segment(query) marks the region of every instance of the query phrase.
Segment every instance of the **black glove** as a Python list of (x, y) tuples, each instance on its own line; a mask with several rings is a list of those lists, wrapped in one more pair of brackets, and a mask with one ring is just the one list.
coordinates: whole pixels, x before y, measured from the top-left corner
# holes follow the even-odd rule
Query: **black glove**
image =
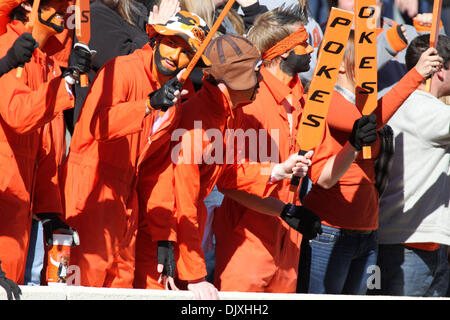
[[(20, 296), (22, 293), (20, 288), (15, 282), (10, 279), (6, 278), (6, 273), (2, 270), (1, 265), (1, 260), (0, 262), (0, 286), (2, 286), (5, 290), (7, 294), (7, 299), (9, 300), (20, 300)], [(14, 295), (14, 299), (13, 298)]]
[(6, 55), (7, 62), (10, 68), (13, 69), (23, 65), (27, 62), (29, 62), (33, 54), (34, 50), (38, 47), (38, 43), (35, 40), (30, 33), (24, 33), (15, 41), (13, 45), (8, 51)]
[(175, 265), (176, 267), (174, 252), (173, 243), (170, 241), (158, 241), (157, 256), (157, 263), (159, 264), (163, 264), (164, 268), (162, 274), (171, 277), (173, 277), (175, 272)]
[(77, 232), (74, 228), (70, 227), (62, 221), (60, 219), (55, 213), (40, 213), (36, 215), (42, 223), (45, 239), (48, 246), (53, 246), (53, 233), (56, 231), (60, 232), (63, 234), (67, 234), (72, 235), (73, 239), (72, 246), (79, 245), (79, 237)]
[(350, 143), (356, 150), (360, 151), (362, 148), (362, 146), (366, 146), (370, 145), (377, 140), (376, 121), (376, 114), (370, 114), (370, 115), (362, 117), (354, 122), (353, 128), (349, 138)]
[(91, 68), (91, 62), (93, 53), (87, 45), (80, 43), (76, 43), (73, 48), (70, 54), (69, 59), (69, 65), (67, 69), (63, 73), (64, 78), (69, 75), (73, 77), (77, 82), (79, 79), (79, 75), (84, 73), (88, 73)]
[(314, 238), (319, 234), (322, 234), (321, 221), (319, 217), (315, 213), (311, 211), (307, 208), (303, 206), (297, 206), (290, 203), (284, 206), (280, 216), (283, 220), (287, 222), (289, 226), (300, 232), (308, 241)]
[(150, 100), (150, 104), (153, 109), (165, 111), (174, 104), (173, 99), (175, 98), (174, 94), (176, 90), (181, 90), (182, 84), (178, 80), (176, 76), (163, 84), (161, 88), (150, 93), (149, 96)]

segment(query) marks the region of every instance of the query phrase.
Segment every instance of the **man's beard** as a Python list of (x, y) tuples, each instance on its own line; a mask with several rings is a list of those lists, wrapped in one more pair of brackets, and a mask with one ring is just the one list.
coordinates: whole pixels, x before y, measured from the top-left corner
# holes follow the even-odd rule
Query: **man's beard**
[(58, 12), (56, 12), (50, 16), (47, 20), (43, 20), (41, 14), (42, 13), (40, 9), (39, 8), (38, 14), (38, 18), (41, 24), (45, 25), (53, 29), (58, 33), (62, 33), (64, 30), (64, 25), (62, 26), (57, 25), (51, 22), (53, 18), (57, 15), (65, 16), (63, 15), (65, 14)]
[(280, 66), (281, 70), (290, 76), (293, 76), (301, 72), (305, 72), (309, 70), (310, 68), (310, 63), (311, 59), (309, 54), (299, 55), (295, 54), (294, 51), (291, 51), (288, 57), (282, 60), (280, 64)]
[(160, 46), (161, 45), (157, 44), (155, 54), (155, 62), (158, 72), (165, 76), (170, 77), (176, 76), (180, 71), (181, 70), (177, 67), (175, 70), (171, 70), (167, 68), (162, 65), (162, 56), (161, 56), (159, 48)]

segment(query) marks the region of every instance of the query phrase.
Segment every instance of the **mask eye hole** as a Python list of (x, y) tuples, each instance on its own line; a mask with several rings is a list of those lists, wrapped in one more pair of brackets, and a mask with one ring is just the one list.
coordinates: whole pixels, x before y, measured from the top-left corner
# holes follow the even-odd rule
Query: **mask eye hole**
[(262, 64), (262, 60), (259, 60), (256, 64), (254, 68), (254, 71), (258, 73), (260, 71)]

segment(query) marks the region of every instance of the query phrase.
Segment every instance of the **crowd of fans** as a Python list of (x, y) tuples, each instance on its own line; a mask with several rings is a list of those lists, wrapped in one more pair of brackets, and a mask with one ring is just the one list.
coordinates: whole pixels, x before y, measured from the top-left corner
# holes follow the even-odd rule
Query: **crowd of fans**
[[(355, 0), (237, 0), (224, 17), (227, 0), (90, 0), (90, 41), (82, 44), (73, 13), (73, 0), (41, 0), (35, 13), (34, 0), (0, 0), (0, 204), (0, 285), (8, 291), (8, 298), (21, 298), (19, 285), (46, 285), (46, 253), (56, 232), (74, 236), (69, 265), (76, 265), (76, 284), (85, 286), (193, 291), (197, 299), (218, 299), (218, 291), (420, 296), (449, 296), (450, 190), (450, 38), (445, 35), (449, 32), (450, 6), (444, 0), (437, 43), (430, 48), (433, 2), (426, 0), (376, 0), (377, 79), (366, 79), (377, 84), (378, 104), (373, 114), (364, 115), (356, 102), (358, 91), (355, 82), (355, 32), (351, 30), (339, 68), (334, 71), (336, 83), (319, 145), (302, 153), (297, 135), (324, 37), (330, 10), (335, 7), (354, 13)], [(223, 19), (202, 55), (195, 57), (219, 17)], [(295, 177), (302, 178), (299, 188), (292, 189), (291, 181)], [(361, 149), (370, 147), (373, 155), (366, 160)], [(86, 74), (90, 83), (85, 87), (79, 77)], [(192, 70), (186, 69), (194, 58), (199, 58)]]

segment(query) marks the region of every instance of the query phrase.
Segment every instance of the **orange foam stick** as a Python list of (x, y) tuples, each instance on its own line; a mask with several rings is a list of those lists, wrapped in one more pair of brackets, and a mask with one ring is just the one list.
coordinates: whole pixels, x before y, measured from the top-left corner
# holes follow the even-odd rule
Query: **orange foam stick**
[[(91, 34), (90, 19), (90, 0), (76, 0), (75, 17), (75, 21), (77, 41), (86, 45), (89, 43)], [(87, 87), (89, 84), (89, 82), (87, 74), (80, 74), (80, 83), (81, 87)]]
[[(376, 11), (376, 0), (356, 0), (355, 5), (355, 84), (356, 86), (355, 91), (356, 105), (363, 115), (369, 115), (375, 110), (378, 104), (377, 75), (377, 41), (376, 18), (375, 9)], [(370, 146), (363, 146), (363, 158), (368, 159), (372, 158)]]
[(203, 41), (200, 47), (197, 51), (193, 58), (192, 58), (185, 71), (180, 77), (179, 81), (182, 85), (186, 81), (192, 71), (208, 45), (212, 39), (213, 36), (218, 29), (231, 8), (236, 0), (229, 0), (225, 6), (206, 37)]
[[(31, 31), (32, 32), (34, 25), (35, 22), (37, 18), (39, 6), (40, 4), (40, 0), (35, 0), (33, 3), (32, 9), (30, 15), (29, 24), (31, 28), (30, 32)], [(17, 69), (16, 73), (16, 77), (19, 78), (21, 78), (23, 69), (23, 66), (19, 66)]]
[[(430, 47), (436, 47), (436, 44), (438, 40), (439, 30), (440, 20), (442, 8), (442, 0), (434, 0), (432, 18), (432, 23), (430, 37)], [(426, 84), (426, 91), (430, 93), (431, 87), (431, 78), (428, 78)]]
[[(333, 7), (330, 12), (329, 18), (312, 80), (310, 86), (308, 96), (303, 111), (296, 138), (300, 148), (299, 154), (303, 155), (308, 151), (319, 145), (322, 139), (325, 128), (325, 122), (338, 74), (348, 40), (353, 20), (353, 13)], [(292, 176), (290, 191), (296, 191), (300, 181), (298, 177)]]

